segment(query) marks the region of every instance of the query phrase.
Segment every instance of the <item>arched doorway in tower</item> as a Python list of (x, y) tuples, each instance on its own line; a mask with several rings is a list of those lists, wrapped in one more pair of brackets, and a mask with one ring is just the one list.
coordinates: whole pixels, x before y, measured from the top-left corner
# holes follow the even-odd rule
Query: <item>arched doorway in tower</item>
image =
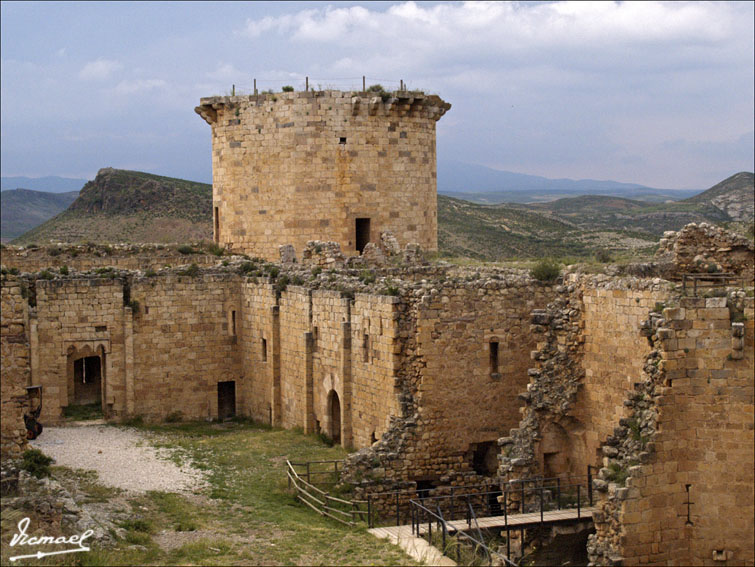
[(339, 398), (337, 392), (334, 390), (330, 390), (328, 397), (329, 431), (329, 435), (335, 444), (341, 444), (341, 407)]

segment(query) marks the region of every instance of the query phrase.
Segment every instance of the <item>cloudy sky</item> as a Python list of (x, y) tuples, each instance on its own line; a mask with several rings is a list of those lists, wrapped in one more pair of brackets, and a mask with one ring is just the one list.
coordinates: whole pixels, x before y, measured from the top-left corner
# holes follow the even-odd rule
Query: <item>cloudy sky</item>
[(402, 78), (410, 87), (438, 94), (454, 106), (438, 124), (438, 159), (460, 161), (548, 177), (610, 179), (665, 188), (706, 188), (740, 170), (753, 170), (754, 39), (752, 2), (496, 3), (335, 2), (235, 3), (39, 3), (1, 2), (1, 175), (93, 177), (100, 167), (112, 166), (204, 181), (211, 181), (210, 127), (192, 111), (202, 96), (250, 90), (255, 76), (260, 90), (288, 84), (303, 89), (305, 75), (315, 87), (360, 88), (362, 79), (396, 88)]

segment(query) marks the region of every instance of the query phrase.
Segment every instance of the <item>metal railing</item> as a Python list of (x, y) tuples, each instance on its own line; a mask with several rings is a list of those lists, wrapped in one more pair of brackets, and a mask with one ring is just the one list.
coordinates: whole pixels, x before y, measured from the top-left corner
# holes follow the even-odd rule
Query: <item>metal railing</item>
[[(484, 539), (477, 523), (473, 508), (469, 505), (468, 513), (469, 521), (469, 527), (472, 527), (472, 520), (474, 518), (476, 537), (449, 525), (442, 512), (440, 506), (436, 506), (436, 512), (434, 512), (417, 500), (412, 499), (410, 503), (411, 507), (412, 534), (417, 537), (426, 538), (430, 545), (435, 545), (433, 538), (433, 525), (435, 525), (436, 535), (440, 533), (440, 550), (444, 555), (448, 555), (449, 548), (455, 550), (456, 562), (461, 562), (461, 544), (468, 545), (476, 555), (481, 552), (487, 560), (488, 565), (492, 565), (494, 556), (506, 565), (515, 566), (516, 564), (503, 554), (492, 550), (485, 544)], [(449, 546), (452, 541), (457, 545)]]
[[(367, 494), (368, 510), (368, 527), (372, 528), (379, 524), (389, 524), (402, 525), (402, 520), (407, 521), (411, 518), (411, 499), (417, 499), (421, 501), (426, 498), (437, 498), (437, 496), (430, 496), (429, 493), (439, 489), (429, 488), (382, 492)], [(497, 484), (486, 483), (473, 485), (445, 487), (449, 492), (449, 497), (460, 494), (481, 497), (491, 496), (497, 504), (495, 498), (503, 493), (497, 488)], [(488, 515), (500, 515), (500, 508), (491, 504), (491, 499), (487, 499), (487, 505)], [(379, 508), (385, 510), (389, 508), (390, 512), (384, 515), (380, 514)], [(377, 499), (384, 501), (383, 506), (378, 506)]]
[[(300, 476), (296, 470), (294, 464), (286, 460), (289, 489), (294, 491), (296, 498), (320, 514), (331, 518), (341, 523), (351, 526), (355, 525), (360, 521), (367, 521), (368, 514), (367, 501), (357, 500), (345, 500), (332, 495), (314, 485)], [(310, 469), (309, 474), (310, 481), (314, 471)]]
[(733, 285), (736, 284), (745, 287), (745, 281), (743, 277), (733, 273), (685, 273), (680, 275), (682, 276), (682, 285), (683, 293), (686, 297), (690, 288), (693, 296), (698, 296), (698, 289), (702, 289), (706, 290), (724, 288), (729, 284)]

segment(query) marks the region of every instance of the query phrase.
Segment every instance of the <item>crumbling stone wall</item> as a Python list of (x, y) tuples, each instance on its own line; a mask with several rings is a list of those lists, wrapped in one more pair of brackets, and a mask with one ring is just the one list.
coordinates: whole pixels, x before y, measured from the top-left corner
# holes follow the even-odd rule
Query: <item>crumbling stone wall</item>
[(342, 252), (352, 255), (357, 252), (357, 219), (369, 219), (369, 241), (376, 242), (381, 231), (392, 230), (401, 245), (415, 241), (427, 250), (437, 250), (437, 220), (435, 123), (451, 106), (438, 97), (418, 92), (396, 92), (386, 99), (366, 93), (332, 91), (302, 92), (202, 98), (196, 112), (212, 126), (213, 154), (213, 202), (215, 241), (235, 250), (276, 261), (280, 244), (291, 244), (299, 255), (312, 239), (339, 242)]
[(3, 267), (31, 273), (50, 268), (58, 269), (66, 265), (70, 271), (85, 271), (100, 268), (111, 267), (123, 270), (159, 270), (167, 266), (177, 266), (194, 263), (201, 267), (215, 266), (222, 259), (212, 254), (181, 254), (173, 247), (147, 244), (141, 245), (130, 245), (119, 244), (111, 246), (68, 245), (51, 245), (44, 247), (32, 248), (12, 246), (6, 246), (2, 249), (1, 262)]
[[(521, 403), (514, 394), (523, 388), (529, 359), (528, 351), (535, 346), (524, 318), (534, 307), (545, 304), (554, 294), (552, 287), (521, 276), (506, 276), (477, 273), (463, 281), (426, 281), (397, 303), (397, 352), (401, 353), (395, 375), (396, 396), (401, 413), (391, 416), (390, 427), (377, 442), (347, 459), (345, 479), (354, 483), (359, 496), (373, 495), (373, 505), (380, 509), (395, 506), (394, 502), (381, 502), (375, 495), (386, 490), (414, 490), (418, 486), (466, 486), (483, 483), (495, 474), (495, 461), (491, 471), (486, 470), (486, 449), (495, 454), (495, 442), (502, 432), (516, 424)], [(491, 368), (491, 343), (498, 343), (498, 367)]]
[(741, 275), (745, 282), (753, 283), (755, 271), (755, 248), (750, 240), (742, 236), (717, 226), (706, 223), (690, 223), (677, 232), (667, 230), (660, 241), (656, 256), (658, 262), (665, 264), (669, 276), (677, 276), (683, 273), (703, 274), (725, 272)]
[(30, 349), (28, 334), (28, 304), (22, 292), (22, 282), (16, 278), (4, 277), (2, 282), (1, 297), (2, 322), (0, 326), (0, 342), (2, 366), (0, 384), (2, 388), (0, 399), (2, 406), (2, 416), (0, 432), (0, 457), (4, 460), (11, 458), (17, 458), (27, 447), (26, 431), (23, 416), (28, 407), (25, 387), (29, 384), (31, 372)]
[(661, 280), (617, 279), (597, 276), (582, 284), (582, 293), (584, 329), (584, 382), (579, 394), (574, 414), (581, 425), (581, 446), (584, 453), (579, 459), (579, 474), (584, 474), (586, 464), (597, 464), (600, 460), (600, 444), (613, 430), (619, 418), (627, 416), (625, 399), (642, 373), (644, 354), (649, 351), (647, 340), (640, 331), (649, 311), (664, 309), (674, 292), (671, 285)]
[[(682, 298), (678, 308), (663, 310), (663, 317), (651, 317), (645, 327), (654, 349), (646, 359), (645, 378), (626, 401), (632, 415), (622, 421), (604, 447), (604, 468), (595, 484), (601, 496), (600, 510), (594, 517), (597, 532), (588, 545), (591, 562), (599, 564), (638, 564), (755, 565), (754, 493), (753, 436), (753, 300), (738, 293), (726, 297)], [(736, 322), (738, 312), (744, 314), (745, 322)]]

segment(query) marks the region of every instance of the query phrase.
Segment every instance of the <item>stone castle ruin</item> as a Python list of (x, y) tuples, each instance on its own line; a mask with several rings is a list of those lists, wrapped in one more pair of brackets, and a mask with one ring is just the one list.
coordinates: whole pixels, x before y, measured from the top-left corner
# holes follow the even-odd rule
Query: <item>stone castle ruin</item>
[[(434, 123), (449, 106), (436, 97), (400, 92), (383, 99), (366, 93), (308, 92), (203, 99), (197, 110), (213, 127), (215, 237), (219, 244), (266, 260), (233, 256), (204, 266), (155, 269), (144, 251), (114, 256), (117, 268), (102, 267), (100, 257), (68, 275), (37, 272), (50, 260), (22, 251), (3, 250), (4, 271), (19, 267), (24, 272), (2, 276), (2, 456), (10, 459), (26, 447), (23, 419), (28, 384), (44, 386), (43, 424), (57, 423), (67, 407), (98, 399), (107, 419), (147, 418), (222, 419), (236, 414), (281, 427), (321, 433), (356, 451), (347, 460), (344, 473), (361, 496), (399, 489), (432, 490), (489, 482), (502, 487), (521, 477), (579, 475), (594, 466), (597, 507), (588, 552), (594, 564), (754, 565), (753, 392), (755, 302), (752, 291), (752, 245), (704, 224), (665, 236), (658, 262), (618, 276), (568, 273), (555, 282), (540, 282), (521, 270), (425, 263), (419, 250), (436, 247)], [(712, 263), (738, 274), (727, 286), (704, 287)], [(679, 274), (693, 271), (702, 279), (698, 290), (683, 289)], [(282, 251), (285, 262), (271, 263)]]

